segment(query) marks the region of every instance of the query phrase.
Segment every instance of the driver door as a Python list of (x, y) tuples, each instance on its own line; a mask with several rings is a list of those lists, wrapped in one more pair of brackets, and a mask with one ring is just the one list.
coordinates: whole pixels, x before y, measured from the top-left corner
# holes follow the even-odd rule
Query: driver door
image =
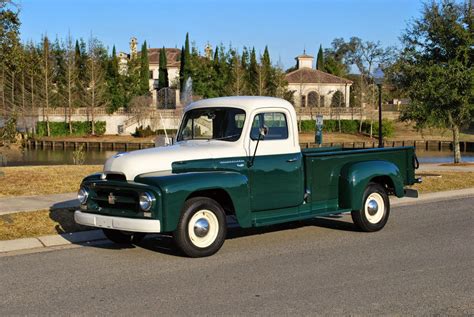
[[(298, 150), (295, 154), (294, 138), (289, 132), (293, 128), (289, 119), (289, 114), (281, 109), (274, 111), (264, 111), (258, 112), (253, 115), (249, 141), (250, 155), (253, 155), (258, 142), (258, 146), (253, 165), (249, 169), (250, 194), (251, 198), (251, 211), (258, 211), (285, 208), (297, 206), (302, 203), (304, 195), (304, 185), (302, 159), (302, 153)], [(259, 129), (266, 128), (267, 133), (259, 142)]]

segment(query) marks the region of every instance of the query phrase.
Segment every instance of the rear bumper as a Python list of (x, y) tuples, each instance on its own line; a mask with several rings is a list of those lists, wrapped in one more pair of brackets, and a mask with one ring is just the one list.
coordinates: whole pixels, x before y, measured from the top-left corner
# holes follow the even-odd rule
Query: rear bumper
[(151, 233), (158, 233), (161, 231), (161, 227), (160, 220), (148, 219), (138, 219), (119, 217), (98, 215), (96, 214), (86, 213), (76, 210), (74, 216), (75, 222), (82, 225), (90, 226), (94, 227), (112, 229), (124, 231), (136, 232)]

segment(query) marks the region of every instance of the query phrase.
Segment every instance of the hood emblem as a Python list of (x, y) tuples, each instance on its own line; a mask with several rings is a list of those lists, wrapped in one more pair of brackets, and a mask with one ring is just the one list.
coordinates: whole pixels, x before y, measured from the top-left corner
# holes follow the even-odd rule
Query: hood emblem
[(114, 205), (116, 201), (116, 197), (112, 194), (114, 193), (110, 193), (108, 197), (108, 203), (112, 205)]
[(117, 158), (124, 156), (124, 155), (128, 153), (126, 152), (121, 152), (119, 153), (118, 153), (112, 157)]

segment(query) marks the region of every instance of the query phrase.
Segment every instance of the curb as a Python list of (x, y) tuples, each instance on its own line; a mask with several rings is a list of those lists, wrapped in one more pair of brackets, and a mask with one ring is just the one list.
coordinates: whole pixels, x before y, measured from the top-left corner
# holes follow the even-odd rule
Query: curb
[(100, 240), (105, 240), (106, 238), (101, 230), (93, 230), (87, 231), (44, 236), (33, 238), (25, 238), (12, 240), (0, 241), (0, 254), (7, 252), (18, 251), (30, 249), (53, 247), (73, 244), (88, 243)]
[(406, 197), (400, 198), (396, 198), (391, 197), (390, 202), (392, 206), (403, 206), (420, 204), (425, 203), (441, 201), (454, 199), (465, 198), (474, 196), (474, 188), (468, 188), (464, 189), (454, 190), (422, 194), (417, 198), (412, 198)]
[[(0, 255), (9, 252), (27, 250), (32, 249), (54, 247), (75, 244), (86, 244), (103, 240), (107, 240), (102, 231), (103, 230), (92, 230), (86, 231), (44, 236), (33, 238), (25, 238), (13, 240), (0, 241)], [(474, 188), (466, 188), (468, 189), (455, 190), (431, 193), (420, 195), (419, 198), (391, 198), (390, 201), (392, 206), (406, 206), (439, 201), (463, 198), (474, 197)]]

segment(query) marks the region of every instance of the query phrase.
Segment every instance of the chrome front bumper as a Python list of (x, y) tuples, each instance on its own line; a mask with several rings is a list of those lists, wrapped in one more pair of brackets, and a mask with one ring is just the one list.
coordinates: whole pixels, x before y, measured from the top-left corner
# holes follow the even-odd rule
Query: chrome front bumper
[(74, 216), (75, 222), (79, 224), (88, 226), (111, 229), (134, 232), (153, 233), (159, 233), (161, 229), (160, 220), (148, 219), (139, 219), (119, 217), (98, 215), (96, 214), (86, 213), (76, 210)]

